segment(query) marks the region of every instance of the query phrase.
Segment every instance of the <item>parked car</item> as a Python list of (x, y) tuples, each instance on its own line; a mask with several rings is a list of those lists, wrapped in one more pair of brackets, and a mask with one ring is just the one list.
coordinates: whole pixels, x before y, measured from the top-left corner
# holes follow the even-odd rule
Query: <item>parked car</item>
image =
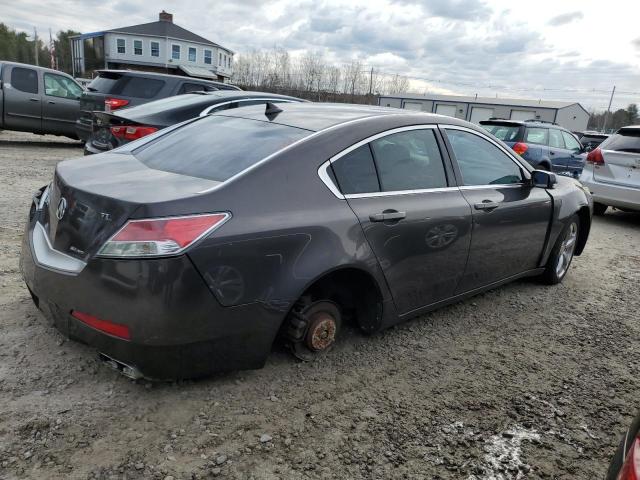
[(601, 144), (605, 139), (609, 137), (609, 134), (607, 134), (595, 131), (584, 131), (586, 132), (581, 132), (577, 135), (579, 140), (584, 147), (587, 152), (591, 151)]
[(92, 134), (92, 111), (113, 111), (120, 108), (140, 105), (155, 100), (185, 93), (206, 90), (212, 91), (219, 90), (241, 90), (237, 87), (229, 84), (189, 77), (137, 71), (121, 70), (99, 70), (80, 99), (80, 107), (81, 113), (76, 123), (77, 134), (80, 139), (86, 142)]
[(167, 127), (195, 117), (228, 109), (259, 104), (274, 103), (300, 102), (305, 100), (292, 97), (262, 92), (251, 92), (230, 90), (220, 91), (198, 92), (165, 98), (134, 107), (126, 108), (112, 112), (95, 112), (93, 122), (93, 133), (85, 145), (85, 154), (92, 154), (107, 151)]
[(479, 122), (481, 126), (508, 145), (519, 155), (535, 168), (554, 172), (563, 175), (571, 176), (577, 178), (584, 167), (585, 157), (585, 149), (574, 134), (554, 123), (544, 122), (535, 120), (523, 121), (496, 119)]
[(586, 165), (580, 177), (580, 182), (588, 188), (594, 197), (594, 214), (603, 215), (609, 206), (623, 210), (640, 211), (640, 125), (623, 127), (604, 141), (587, 155)]
[(206, 375), (214, 371), (262, 367), (279, 332), (297, 356), (305, 358), (328, 351), (340, 333), (342, 323), (348, 321), (370, 333), (521, 277), (538, 276), (549, 285), (563, 281), (574, 255), (580, 255), (589, 235), (592, 206), (590, 196), (576, 180), (533, 169), (505, 145), (473, 124), (457, 119), (380, 107), (305, 103), (244, 107), (208, 115), (165, 129), (107, 153), (58, 163), (53, 182), (35, 194), (22, 247), (21, 272), (35, 303), (64, 334), (93, 346), (128, 376), (166, 379)]
[(616, 451), (611, 461), (606, 475), (605, 480), (636, 480), (640, 478), (640, 413), (634, 419), (622, 438)]
[(40, 134), (51, 134), (76, 138), (75, 123), (79, 114), (80, 104), (80, 99), (83, 89), (71, 76), (56, 70), (19, 63), (0, 61), (0, 129), (29, 132)]

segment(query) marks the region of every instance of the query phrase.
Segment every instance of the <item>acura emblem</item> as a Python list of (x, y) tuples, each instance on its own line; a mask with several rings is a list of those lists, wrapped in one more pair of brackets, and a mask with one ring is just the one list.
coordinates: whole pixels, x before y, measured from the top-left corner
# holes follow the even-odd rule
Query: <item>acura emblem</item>
[(62, 197), (59, 202), (57, 207), (56, 214), (57, 219), (60, 220), (62, 219), (66, 211), (67, 206), (67, 202), (65, 198), (63, 197)]

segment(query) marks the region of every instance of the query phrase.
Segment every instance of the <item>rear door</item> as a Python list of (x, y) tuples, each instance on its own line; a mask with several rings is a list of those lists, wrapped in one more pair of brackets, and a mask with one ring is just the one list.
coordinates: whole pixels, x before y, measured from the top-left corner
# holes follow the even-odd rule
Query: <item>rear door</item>
[(70, 135), (75, 135), (75, 123), (79, 115), (80, 109), (80, 98), (83, 92), (82, 88), (78, 84), (68, 77), (47, 72), (43, 73), (44, 81), (43, 112), (43, 130), (48, 133), (63, 134)]
[(549, 130), (549, 157), (552, 164), (553, 171), (559, 173), (564, 173), (567, 171), (570, 154), (570, 152), (566, 147), (562, 133), (559, 129), (551, 128)]
[(600, 146), (604, 160), (604, 164), (599, 164), (594, 167), (594, 178), (599, 182), (628, 187), (640, 188), (640, 128), (623, 128), (603, 142)]
[(499, 145), (480, 133), (461, 127), (446, 126), (444, 130), (448, 141), (448, 147), (453, 156), (461, 191), (472, 208), (473, 214), (472, 242), (464, 275), (455, 293), (463, 293), (510, 277), (537, 267), (542, 253), (552, 212), (551, 198), (545, 189), (532, 187), (525, 182), (521, 166)]
[(38, 133), (42, 131), (42, 111), (41, 72), (37, 69), (12, 65), (5, 65), (4, 68), (11, 71), (4, 77), (9, 79), (9, 82), (4, 84), (4, 108), (6, 124), (6, 128), (11, 129), (34, 132)]
[(418, 126), (391, 130), (356, 144), (332, 159), (332, 167), (340, 188), (359, 220), (365, 235), (383, 270), (398, 311), (403, 314), (452, 296), (464, 270), (470, 242), (471, 210), (459, 189), (452, 184), (452, 173), (443, 160), (441, 139), (435, 126)]

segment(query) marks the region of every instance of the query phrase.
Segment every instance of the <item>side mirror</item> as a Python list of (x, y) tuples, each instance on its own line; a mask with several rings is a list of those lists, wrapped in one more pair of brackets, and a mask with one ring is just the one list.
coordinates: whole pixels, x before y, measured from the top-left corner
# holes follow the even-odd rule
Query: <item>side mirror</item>
[(531, 182), (534, 187), (547, 188), (552, 188), (557, 182), (557, 178), (555, 174), (547, 171), (541, 170), (534, 170), (531, 174)]

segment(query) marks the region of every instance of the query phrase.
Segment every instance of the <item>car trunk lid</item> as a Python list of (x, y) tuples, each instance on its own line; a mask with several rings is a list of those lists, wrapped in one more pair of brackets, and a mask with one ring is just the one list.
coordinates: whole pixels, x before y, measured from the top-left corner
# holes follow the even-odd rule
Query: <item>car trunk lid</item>
[(614, 135), (601, 144), (600, 148), (605, 163), (596, 165), (594, 169), (594, 180), (605, 183), (640, 189), (640, 128), (622, 128)]
[(49, 195), (49, 202), (43, 225), (53, 248), (70, 256), (86, 261), (93, 257), (108, 238), (118, 231), (140, 206), (186, 198), (218, 185), (216, 181), (150, 169), (138, 161), (131, 155), (118, 153), (62, 162), (58, 165)]

